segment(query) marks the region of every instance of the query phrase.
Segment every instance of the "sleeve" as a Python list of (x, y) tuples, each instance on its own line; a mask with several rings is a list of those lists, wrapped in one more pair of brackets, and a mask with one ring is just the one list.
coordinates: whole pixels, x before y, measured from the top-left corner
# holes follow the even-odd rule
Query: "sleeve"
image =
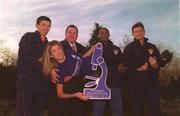
[(123, 64), (129, 68), (132, 68), (133, 61), (132, 56), (129, 55), (133, 53), (131, 51), (129, 47), (130, 46), (126, 46), (123, 52), (123, 56), (122, 60)]
[(115, 62), (116, 60), (115, 64), (117, 65), (121, 63), (122, 63), (123, 59), (123, 55), (121, 50), (118, 46), (117, 48), (118, 52), (115, 58)]
[(42, 49), (40, 45), (38, 46), (35, 41), (35, 39), (39, 39), (35, 37), (31, 37), (31, 40), (29, 44), (29, 51), (30, 57), (29, 57), (31, 64), (30, 62), (31, 69), (35, 72), (37, 72), (37, 74), (43, 74), (42, 71), (42, 66), (40, 62), (39, 61), (40, 56), (41, 57), (43, 50), (41, 52), (41, 48)]
[(30, 64), (29, 61), (29, 46), (28, 42), (29, 44), (29, 38), (30, 40), (29, 36), (30, 36), (27, 32), (21, 39), (19, 43), (18, 57), (17, 66), (17, 74), (19, 79), (25, 78), (23, 77), (27, 75), (26, 73), (28, 70), (28, 65)]
[(158, 64), (158, 68), (157, 69), (153, 69), (158, 72), (160, 70), (161, 60), (160, 54), (159, 51), (155, 45), (154, 48), (156, 59)]
[[(64, 77), (62, 77), (62, 73), (64, 72), (60, 71), (62, 72), (57, 72), (60, 77), (58, 77), (58, 82), (57, 80), (56, 84), (64, 84)], [(60, 64), (58, 67), (59, 70), (60, 66)]]

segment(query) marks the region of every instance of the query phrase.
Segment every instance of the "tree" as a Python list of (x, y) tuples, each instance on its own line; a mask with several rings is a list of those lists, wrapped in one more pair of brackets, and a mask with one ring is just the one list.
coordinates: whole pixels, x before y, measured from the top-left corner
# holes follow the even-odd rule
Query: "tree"
[(17, 78), (16, 73), (16, 69), (17, 55), (10, 50), (11, 49), (5, 48), (0, 48), (0, 60), (1, 58), (0, 67), (0, 91), (1, 91), (0, 95), (0, 99), (6, 99), (11, 100), (9, 99), (14, 100), (15, 98), (15, 94), (16, 90), (15, 83)]
[(0, 48), (1, 53), (0, 54), (0, 58), (3, 65), (7, 66), (14, 65), (15, 67), (17, 60), (17, 54), (13, 53), (9, 48)]
[(88, 42), (88, 47), (87, 45), (88, 48), (95, 44), (99, 41), (97, 36), (99, 31), (102, 27), (102, 25), (100, 25), (97, 23), (95, 23), (94, 26), (95, 26), (92, 31), (90, 40)]
[(121, 50), (125, 50), (124, 49), (132, 40), (130, 36), (131, 35), (125, 34), (123, 37), (122, 43), (121, 41), (119, 44), (119, 45), (121, 49)]
[(170, 83), (172, 79), (175, 80), (176, 80), (180, 79), (180, 58), (179, 57), (175, 55), (175, 52), (172, 60), (170, 63), (169, 63), (163, 68), (161, 68), (160, 78), (161, 84), (166, 85), (168, 85)]

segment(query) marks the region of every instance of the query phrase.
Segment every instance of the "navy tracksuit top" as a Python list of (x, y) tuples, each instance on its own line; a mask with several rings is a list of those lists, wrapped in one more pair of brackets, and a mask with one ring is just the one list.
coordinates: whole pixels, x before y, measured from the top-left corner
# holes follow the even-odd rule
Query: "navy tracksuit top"
[[(158, 50), (154, 44), (149, 43), (147, 38), (144, 38), (144, 45), (141, 45), (139, 41), (135, 39), (134, 40), (134, 41), (127, 45), (123, 52), (124, 60), (125, 60), (124, 63), (129, 69), (129, 73), (128, 74), (129, 76), (129, 80), (132, 86), (157, 86), (158, 84), (159, 67), (157, 69), (153, 69), (150, 65), (148, 60), (150, 56), (155, 56), (159, 65), (160, 61), (160, 54)], [(143, 65), (146, 61), (148, 64), (148, 70), (146, 71), (137, 71), (136, 69)], [(152, 54), (149, 54), (148, 50), (151, 49), (153, 51)]]
[(112, 87), (121, 87), (123, 83), (123, 80), (124, 74), (119, 72), (118, 69), (117, 65), (118, 66), (121, 62), (122, 64), (122, 53), (119, 47), (113, 44), (112, 41), (109, 40), (105, 42), (102, 42), (103, 46), (103, 57), (108, 69), (107, 82), (106, 81), (107, 85), (111, 88)]
[(18, 60), (18, 79), (17, 86), (26, 88), (30, 90), (33, 90), (43, 92), (47, 92), (49, 88), (49, 82), (48, 78), (45, 77), (42, 72), (42, 66), (38, 60), (42, 56), (43, 50), (46, 44), (47, 42), (48, 44), (47, 38), (44, 43), (41, 41), (41, 37), (39, 32), (37, 31), (35, 32), (30, 32), (25, 34), (21, 39), (20, 44), (19, 42)]

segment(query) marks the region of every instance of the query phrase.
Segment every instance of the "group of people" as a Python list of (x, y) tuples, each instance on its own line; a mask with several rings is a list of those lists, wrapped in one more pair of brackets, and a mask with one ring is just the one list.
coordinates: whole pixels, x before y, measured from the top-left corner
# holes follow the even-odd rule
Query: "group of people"
[(144, 105), (144, 101), (148, 102), (149, 116), (160, 116), (160, 101), (158, 77), (161, 64), (160, 53), (154, 44), (148, 42), (148, 38), (145, 38), (145, 30), (143, 24), (140, 22), (135, 23), (132, 27), (132, 34), (135, 40), (126, 46), (123, 53), (118, 46), (114, 45), (110, 38), (110, 34), (108, 29), (104, 27), (101, 27), (97, 34), (98, 42), (102, 42), (103, 48), (103, 57), (108, 69), (107, 82), (108, 87), (111, 89), (111, 100), (90, 100), (82, 91), (86, 81), (84, 77), (86, 75), (99, 73), (91, 70), (91, 57), (96, 44), (89, 49), (77, 42), (78, 34), (78, 28), (74, 25), (69, 25), (65, 32), (65, 39), (61, 42), (54, 40), (49, 43), (46, 37), (51, 27), (51, 19), (45, 16), (41, 16), (37, 18), (36, 25), (37, 31), (24, 34), (19, 43), (17, 75), (18, 73), (17, 88), (16, 115), (19, 116), (43, 116), (45, 108), (47, 111), (47, 116), (87, 116), (87, 109), (92, 105), (92, 116), (103, 116), (107, 102), (110, 103), (111, 115), (114, 116), (123, 116), (123, 110), (122, 87), (124, 78), (128, 78), (128, 84), (130, 88), (130, 92), (132, 109), (132, 116), (143, 116)]

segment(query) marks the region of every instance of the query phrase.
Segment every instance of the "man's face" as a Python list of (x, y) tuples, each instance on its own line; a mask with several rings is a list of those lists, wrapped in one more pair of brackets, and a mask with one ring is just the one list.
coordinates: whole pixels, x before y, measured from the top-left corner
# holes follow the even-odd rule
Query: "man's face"
[(99, 37), (100, 41), (104, 42), (102, 41), (107, 41), (109, 37), (109, 34), (107, 30), (105, 29), (101, 29), (98, 34), (98, 39)]
[(39, 32), (40, 32), (41, 36), (46, 37), (46, 35), (47, 35), (49, 31), (51, 26), (51, 22), (43, 20), (44, 21), (42, 21), (38, 24), (36, 24), (36, 27)]
[(145, 30), (141, 27), (135, 27), (133, 30), (132, 34), (134, 37), (135, 38), (139, 40), (140, 40), (144, 39), (145, 35)]
[(65, 35), (65, 39), (69, 42), (73, 44), (76, 42), (78, 36), (78, 32), (77, 32), (76, 28), (72, 27), (69, 27)]

